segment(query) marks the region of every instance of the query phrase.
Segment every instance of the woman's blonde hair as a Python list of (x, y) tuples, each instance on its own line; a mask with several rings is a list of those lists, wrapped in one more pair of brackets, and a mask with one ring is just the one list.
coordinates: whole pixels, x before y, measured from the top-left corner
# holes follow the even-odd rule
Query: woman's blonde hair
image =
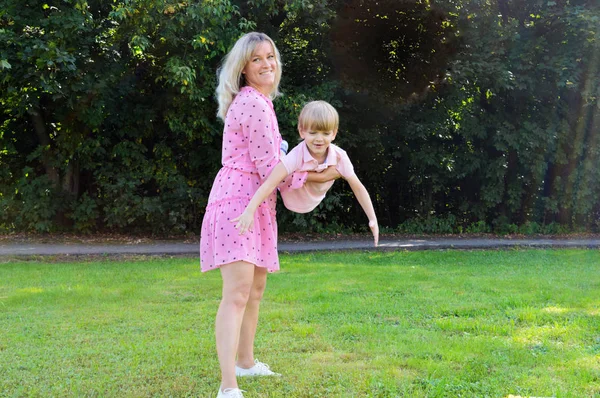
[(216, 95), (219, 106), (217, 116), (223, 120), (235, 95), (239, 92), (242, 87), (246, 85), (245, 78), (242, 72), (247, 63), (251, 60), (252, 55), (258, 44), (267, 41), (272, 45), (275, 55), (277, 66), (274, 84), (270, 97), (272, 99), (279, 95), (278, 87), (281, 77), (281, 63), (280, 54), (272, 39), (264, 33), (255, 32), (251, 32), (244, 35), (236, 41), (233, 47), (224, 58), (222, 65), (217, 72), (218, 76), (218, 85), (216, 91)]
[(298, 128), (303, 131), (313, 130), (314, 131), (337, 131), (339, 126), (339, 117), (338, 113), (334, 107), (325, 101), (313, 101), (306, 104), (303, 108), (298, 119)]

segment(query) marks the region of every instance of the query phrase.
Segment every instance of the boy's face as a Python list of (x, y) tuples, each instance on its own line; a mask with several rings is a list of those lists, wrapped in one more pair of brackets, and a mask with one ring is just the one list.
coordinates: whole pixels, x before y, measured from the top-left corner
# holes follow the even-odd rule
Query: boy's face
[(299, 130), (300, 135), (305, 141), (310, 153), (318, 160), (323, 160), (327, 153), (330, 143), (335, 139), (337, 132), (332, 130), (328, 131), (306, 130)]

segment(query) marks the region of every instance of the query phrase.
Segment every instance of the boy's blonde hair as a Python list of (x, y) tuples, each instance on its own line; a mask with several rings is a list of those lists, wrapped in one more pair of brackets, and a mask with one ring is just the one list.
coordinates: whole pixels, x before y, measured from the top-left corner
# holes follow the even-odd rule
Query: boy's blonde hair
[(338, 113), (334, 107), (325, 101), (313, 101), (306, 104), (303, 108), (299, 116), (298, 125), (299, 130), (306, 131), (312, 130), (313, 131), (332, 131), (337, 132), (339, 125), (339, 117)]
[(233, 47), (224, 58), (223, 63), (217, 72), (218, 76), (218, 86), (216, 90), (216, 95), (219, 106), (217, 116), (223, 120), (235, 95), (238, 94), (241, 88), (246, 85), (245, 78), (242, 71), (246, 65), (251, 59), (253, 52), (260, 43), (267, 41), (272, 45), (277, 65), (274, 84), (270, 97), (272, 99), (279, 95), (278, 87), (281, 79), (281, 63), (280, 54), (272, 39), (264, 33), (254, 32), (250, 32), (238, 39)]

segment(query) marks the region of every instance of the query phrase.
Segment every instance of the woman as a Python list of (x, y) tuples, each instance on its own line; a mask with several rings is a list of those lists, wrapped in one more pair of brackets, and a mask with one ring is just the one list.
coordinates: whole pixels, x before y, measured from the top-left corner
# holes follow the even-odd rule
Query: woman
[[(279, 162), (282, 140), (272, 102), (277, 95), (281, 74), (280, 55), (273, 41), (266, 34), (253, 32), (241, 37), (226, 56), (219, 72), (219, 82), (216, 92), (219, 104), (218, 116), (224, 120), (222, 156), (222, 168), (217, 175), (213, 184), (202, 226), (200, 246), (201, 268), (203, 272), (219, 268), (223, 281), (222, 298), (216, 317), (216, 343), (222, 378), (218, 397), (244, 398), (238, 386), (236, 376), (275, 376), (268, 366), (254, 359), (254, 341), (258, 320), (259, 307), (266, 284), (267, 273), (279, 270), (277, 247), (277, 226), (275, 216), (276, 192), (272, 193), (259, 207), (256, 213), (253, 230), (240, 237), (231, 220), (241, 214), (260, 185)], [(340, 177), (335, 168), (327, 173), (310, 173), (306, 176), (298, 176), (309, 181), (323, 181)]]

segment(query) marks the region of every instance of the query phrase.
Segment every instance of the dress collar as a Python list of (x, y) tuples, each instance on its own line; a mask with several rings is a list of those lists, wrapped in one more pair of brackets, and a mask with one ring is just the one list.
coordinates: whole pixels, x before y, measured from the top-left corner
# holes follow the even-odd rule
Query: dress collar
[(261, 97), (273, 108), (273, 104), (271, 99), (252, 86), (243, 86), (240, 90), (240, 92), (254, 93), (260, 96)]

